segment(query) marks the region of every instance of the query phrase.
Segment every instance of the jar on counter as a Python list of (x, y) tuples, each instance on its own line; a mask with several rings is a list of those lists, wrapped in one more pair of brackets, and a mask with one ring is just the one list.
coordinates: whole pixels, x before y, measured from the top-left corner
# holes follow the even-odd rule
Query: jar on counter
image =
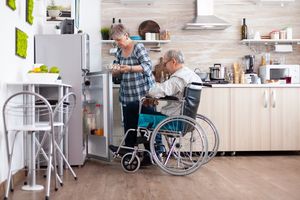
[(286, 39), (291, 40), (292, 38), (292, 28), (291, 27), (287, 27), (286, 30)]
[(271, 39), (278, 40), (280, 39), (280, 35), (279, 31), (272, 31), (270, 34)]

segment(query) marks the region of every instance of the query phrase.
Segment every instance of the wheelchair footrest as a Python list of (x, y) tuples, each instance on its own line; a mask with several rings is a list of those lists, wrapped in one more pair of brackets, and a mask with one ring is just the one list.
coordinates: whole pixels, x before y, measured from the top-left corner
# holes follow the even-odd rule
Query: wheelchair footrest
[[(126, 153), (133, 152), (133, 149), (129, 149), (123, 148), (121, 147), (118, 153), (118, 154), (122, 156), (126, 154)], [(109, 144), (109, 148), (113, 153), (117, 152), (117, 151), (119, 147), (118, 146), (110, 145)]]

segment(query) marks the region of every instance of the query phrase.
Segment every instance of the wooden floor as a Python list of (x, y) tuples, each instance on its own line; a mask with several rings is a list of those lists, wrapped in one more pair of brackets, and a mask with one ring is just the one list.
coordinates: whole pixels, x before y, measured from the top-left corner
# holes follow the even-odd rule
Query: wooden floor
[[(95, 161), (88, 161), (83, 168), (74, 168), (79, 178), (76, 182), (68, 171), (65, 174), (64, 186), (56, 192), (51, 187), (51, 192), (50, 199), (59, 200), (98, 200), (103, 199), (107, 200), (111, 199), (122, 200), (152, 200), (156, 199), (163, 200), (179, 200), (183, 199), (194, 200), (203, 200), (201, 199), (218, 200), (239, 200), (243, 199), (256, 200), (300, 200), (300, 155), (271, 155), (250, 156), (241, 155), (239, 156), (219, 156), (215, 158), (210, 162), (191, 175), (183, 177), (178, 177), (169, 175), (162, 172), (155, 166), (151, 166), (141, 169), (136, 174), (128, 174), (123, 172), (119, 162), (114, 162), (110, 163)], [(14, 193), (10, 193), (11, 200), (33, 200), (44, 199), (44, 191), (40, 192), (26, 192), (20, 190), (21, 185), (17, 185)]]

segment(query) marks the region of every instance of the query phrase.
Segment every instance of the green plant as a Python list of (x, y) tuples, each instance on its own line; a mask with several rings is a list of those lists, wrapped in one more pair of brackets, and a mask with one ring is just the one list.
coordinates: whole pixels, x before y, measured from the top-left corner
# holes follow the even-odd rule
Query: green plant
[(16, 5), (15, 0), (7, 0), (6, 2), (7, 6), (11, 8), (12, 10), (16, 10)]
[(56, 5), (54, 0), (51, 0), (51, 3), (48, 7), (47, 5), (47, 10), (61, 10), (62, 9), (61, 6), (58, 6)]
[(26, 21), (30, 24), (32, 25), (33, 24), (33, 20), (34, 18), (32, 14), (33, 14), (34, 0), (27, 0), (26, 15)]
[(24, 32), (17, 28), (16, 29), (16, 55), (17, 55), (23, 58), (26, 58), (27, 54), (28, 39), (28, 35)]
[(109, 39), (110, 29), (107, 27), (103, 27), (103, 29), (102, 27), (100, 31), (101, 33), (103, 41), (104, 40), (108, 40)]

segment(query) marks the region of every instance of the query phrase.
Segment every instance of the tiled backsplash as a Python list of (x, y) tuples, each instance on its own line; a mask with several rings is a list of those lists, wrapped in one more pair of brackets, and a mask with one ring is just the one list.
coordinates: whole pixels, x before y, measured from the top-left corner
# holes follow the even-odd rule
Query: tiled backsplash
[[(300, 2), (296, 1), (282, 8), (279, 4), (263, 5), (255, 4), (255, 1), (239, 0), (214, 0), (214, 14), (230, 23), (232, 26), (224, 30), (192, 30), (190, 31), (181, 29), (187, 22), (191, 22), (196, 14), (196, 7), (195, 0), (169, 0), (157, 1), (152, 5), (122, 5), (119, 0), (103, 0), (101, 6), (101, 12), (102, 26), (110, 26), (113, 16), (118, 22), (119, 17), (129, 30), (131, 35), (138, 35), (137, 31), (140, 24), (146, 20), (154, 20), (160, 25), (161, 31), (166, 29), (170, 31), (171, 39), (170, 43), (161, 45), (162, 53), (150, 52), (151, 59), (155, 65), (165, 50), (173, 48), (181, 49), (184, 53), (185, 57), (186, 65), (191, 68), (201, 68), (206, 70), (215, 63), (221, 63), (228, 67), (234, 62), (242, 62), (242, 56), (250, 54), (255, 54), (249, 47), (239, 43), (242, 18), (246, 18), (247, 25), (249, 30), (259, 31), (261, 35), (265, 35), (275, 29), (280, 29), (290, 25), (293, 29), (293, 38), (300, 38), (300, 24), (298, 19), (300, 18)], [(293, 45), (294, 51), (291, 53), (280, 54), (271, 52), (271, 57), (278, 57), (285, 56), (286, 63), (293, 64), (300, 64), (300, 45)], [(102, 47), (102, 64), (111, 63), (114, 57), (109, 54), (109, 50), (113, 45), (105, 43)], [(256, 53), (256, 67), (259, 65), (262, 53)], [(265, 45), (258, 48), (258, 52), (262, 52), (266, 51)]]

